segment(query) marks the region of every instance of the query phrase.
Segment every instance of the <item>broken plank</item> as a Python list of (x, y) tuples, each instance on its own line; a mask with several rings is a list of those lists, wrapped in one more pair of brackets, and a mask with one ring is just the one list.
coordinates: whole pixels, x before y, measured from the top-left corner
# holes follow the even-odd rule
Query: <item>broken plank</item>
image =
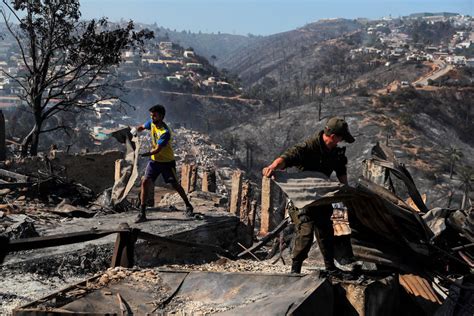
[(26, 182), (14, 182), (0, 181), (0, 189), (15, 189), (20, 188), (31, 187), (36, 183)]
[(237, 257), (240, 258), (245, 255), (249, 253), (259, 249), (262, 247), (271, 240), (288, 225), (289, 221), (289, 217), (283, 220), (276, 228), (267, 235), (261, 239), (261, 241), (244, 251), (238, 254)]
[(88, 241), (98, 239), (106, 236), (111, 234), (118, 233), (126, 231), (114, 230), (99, 230), (95, 231), (87, 231), (65, 234), (49, 236), (37, 237), (13, 240), (10, 240), (6, 246), (6, 251), (9, 252), (42, 248), (58, 246)]
[[(249, 251), (248, 253), (258, 261), (262, 261), (260, 259), (251, 252)], [(240, 243), (238, 241), (238, 245), (246, 251), (248, 250), (247, 248)]]
[(0, 169), (0, 177), (7, 178), (12, 178), (17, 180), (21, 182), (27, 182), (29, 181), (29, 177), (24, 175), (13, 172), (8, 170), (2, 169)]
[(165, 242), (182, 246), (189, 247), (206, 249), (213, 252), (221, 255), (225, 257), (233, 260), (234, 256), (228, 251), (216, 245), (203, 244), (185, 241), (167, 237), (160, 236), (145, 232), (139, 230), (138, 235), (138, 239), (143, 239), (149, 242)]

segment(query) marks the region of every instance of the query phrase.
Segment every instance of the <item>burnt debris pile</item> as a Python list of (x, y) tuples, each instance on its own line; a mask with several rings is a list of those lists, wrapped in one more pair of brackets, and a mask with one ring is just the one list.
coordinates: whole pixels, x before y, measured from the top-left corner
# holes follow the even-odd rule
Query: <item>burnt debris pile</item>
[[(428, 208), (404, 165), (400, 164), (387, 146), (374, 146), (371, 158), (364, 161), (363, 175), (353, 187), (334, 182), (311, 172), (296, 173), (276, 172), (274, 180), (263, 178), (261, 187), (246, 178), (244, 173), (236, 168), (224, 151), (197, 133), (185, 130), (177, 131), (185, 138), (177, 147), (182, 185), (195, 207), (198, 218), (188, 219), (183, 217), (179, 198), (168, 190), (157, 187), (150, 198), (148, 211), (150, 220), (137, 226), (125, 225), (136, 215), (133, 199), (138, 195), (140, 139), (131, 136), (128, 129), (116, 130), (115, 137), (125, 145), (126, 152), (85, 153), (80, 155), (69, 155), (56, 151), (43, 158), (7, 162), (0, 171), (0, 215), (3, 243), (20, 251), (7, 256), (4, 267), (14, 272), (65, 278), (72, 273), (88, 279), (37, 301), (37, 294), (19, 302), (30, 302), (15, 311), (21, 314), (48, 310), (90, 313), (99, 311), (105, 313), (166, 313), (182, 310), (188, 313), (255, 313), (294, 314), (319, 312), (326, 315), (355, 314), (419, 314), (468, 315), (473, 310), (474, 216), (470, 209)], [(306, 206), (329, 203), (337, 206), (333, 216), (336, 245), (335, 260), (348, 273), (341, 278), (318, 273), (318, 250), (313, 250), (302, 274), (288, 274), (294, 224), (286, 214)], [(343, 240), (350, 240), (357, 263), (348, 267), (344, 262)], [(43, 248), (55, 250), (36, 253), (29, 249)], [(103, 272), (110, 265), (113, 269)]]

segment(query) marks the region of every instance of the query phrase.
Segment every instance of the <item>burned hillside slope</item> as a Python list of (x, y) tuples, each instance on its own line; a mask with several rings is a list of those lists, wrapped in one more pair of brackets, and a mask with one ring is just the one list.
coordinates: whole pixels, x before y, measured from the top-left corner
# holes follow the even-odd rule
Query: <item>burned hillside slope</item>
[(262, 78), (266, 74), (279, 67), (286, 64), (294, 56), (299, 55), (304, 51), (309, 50), (316, 43), (339, 37), (347, 33), (359, 30), (362, 26), (357, 22), (352, 20), (338, 19), (332, 20), (322, 20), (291, 31), (263, 37), (251, 43), (220, 63), (221, 67), (229, 69), (232, 72), (238, 74), (243, 81), (245, 85), (250, 85)]
[[(349, 159), (348, 169), (350, 182), (361, 174), (361, 161), (366, 158), (372, 146), (378, 142), (386, 143), (392, 148), (396, 155), (411, 171), (420, 191), (429, 195), (429, 203), (445, 198), (447, 193), (460, 185), (460, 177), (449, 180), (449, 159), (446, 153), (449, 148), (453, 146), (462, 150), (464, 154), (460, 165), (472, 166), (474, 149), (468, 136), (464, 131), (471, 127), (465, 125), (466, 117), (462, 114), (468, 104), (460, 102), (452, 103), (453, 95), (449, 98), (442, 97), (441, 92), (429, 93), (418, 96), (418, 92), (413, 92), (417, 97), (401, 102), (380, 103), (377, 98), (365, 97), (335, 97), (326, 99), (322, 108), (322, 118), (318, 119), (318, 103), (311, 103), (284, 110), (279, 119), (277, 112), (257, 117), (244, 124), (233, 126), (212, 136), (226, 148), (234, 150), (238, 159), (257, 175), (261, 173), (259, 171), (287, 148), (300, 142), (322, 129), (327, 119), (332, 116), (340, 116), (346, 119), (356, 140), (355, 144), (341, 145), (346, 147), (346, 153)], [(410, 91), (400, 92), (400, 95), (410, 95)], [(379, 99), (398, 98), (390, 95)], [(460, 198), (459, 194), (457, 198), (459, 204)]]

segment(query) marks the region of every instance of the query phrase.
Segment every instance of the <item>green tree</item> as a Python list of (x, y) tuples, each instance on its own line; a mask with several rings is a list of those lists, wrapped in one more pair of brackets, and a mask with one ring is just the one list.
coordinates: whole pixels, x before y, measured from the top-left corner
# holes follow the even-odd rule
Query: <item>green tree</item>
[(72, 126), (64, 125), (46, 125), (49, 119), (62, 112), (77, 113), (91, 108), (98, 101), (118, 97), (123, 87), (113, 74), (112, 67), (121, 63), (121, 52), (126, 49), (142, 48), (145, 40), (153, 37), (153, 32), (146, 30), (135, 32), (132, 20), (123, 27), (114, 27), (104, 18), (97, 20), (81, 21), (80, 5), (78, 0), (59, 1), (51, 0), (3, 0), (2, 14), (7, 30), (13, 37), (20, 51), (20, 57), (24, 70), (16, 76), (7, 75), (19, 86), (22, 91), (19, 96), (27, 105), (34, 120), (33, 129), (22, 139), (22, 155), (36, 155), (41, 134), (61, 129), (66, 130)]

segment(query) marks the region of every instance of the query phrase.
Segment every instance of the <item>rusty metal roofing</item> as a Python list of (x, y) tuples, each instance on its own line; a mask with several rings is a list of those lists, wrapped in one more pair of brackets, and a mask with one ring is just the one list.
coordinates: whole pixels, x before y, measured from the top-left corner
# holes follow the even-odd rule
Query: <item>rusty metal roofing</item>
[(421, 297), (425, 299), (434, 303), (440, 304), (442, 303), (438, 296), (430, 284), (426, 279), (414, 274), (405, 274), (403, 275), (399, 275), (399, 281), (403, 288), (406, 290), (408, 294)]

